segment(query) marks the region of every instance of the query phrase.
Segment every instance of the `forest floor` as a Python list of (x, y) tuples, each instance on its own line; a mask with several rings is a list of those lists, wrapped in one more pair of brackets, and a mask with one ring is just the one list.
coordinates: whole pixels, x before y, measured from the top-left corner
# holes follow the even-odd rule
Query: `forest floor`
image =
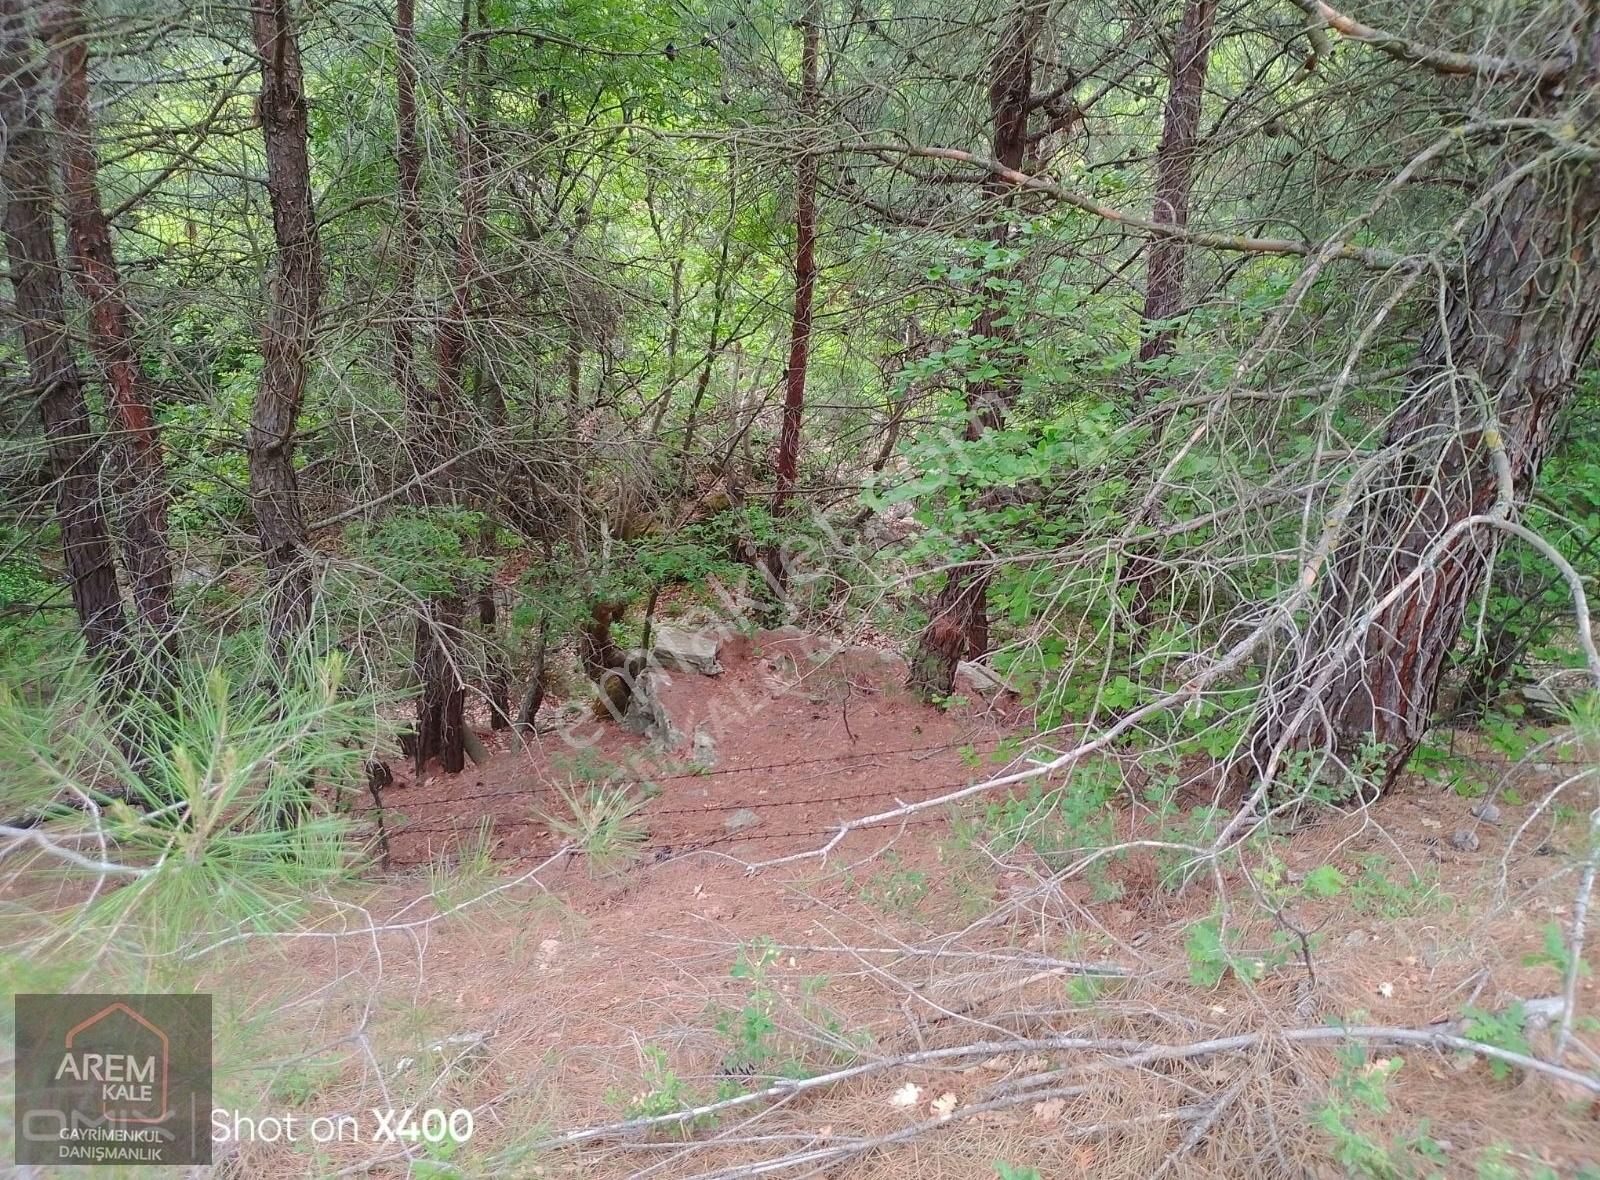
[[(1491, 1013), (1560, 993), (1563, 974), (1547, 953), (1546, 924), (1571, 922), (1582, 821), (1536, 803), (1561, 768), (1529, 764), (1496, 781), (1498, 815), (1475, 817), (1474, 800), (1420, 779), (1357, 812), (1326, 814), (1273, 847), (1280, 874), (1227, 870), (1178, 884), (1151, 850), (1134, 849), (1070, 880), (1025, 843), (1001, 852), (992, 838), (1006, 811), (936, 809), (849, 836), (827, 856), (749, 871), (747, 865), (821, 847), (841, 821), (957, 789), (995, 771), (987, 755), (1027, 726), (1002, 699), (934, 710), (903, 692), (898, 657), (780, 632), (725, 643), (720, 676), (676, 675), (660, 695), (686, 743), (664, 759), (612, 725), (583, 750), (552, 733), (514, 750), (501, 735), (486, 765), (413, 783), (403, 774), (382, 794), (392, 867), (295, 936), (246, 945), (216, 969), (218, 1060), (262, 1063), (218, 1075), (218, 1106), (251, 1116), (324, 1116), (394, 1106), (475, 1112), (468, 1144), (256, 1142), (218, 1148), (236, 1176), (265, 1177), (364, 1171), (420, 1175), (728, 1177), (754, 1175), (754, 1161), (813, 1151), (818, 1161), (780, 1174), (864, 1177), (1135, 1176), (1331, 1175), (1368, 1174), (1567, 1176), (1600, 1156), (1594, 1095), (1420, 1044), (1348, 1059), (1328, 1047), (1292, 1049), (1271, 1035), (1243, 1049), (1135, 1068), (1098, 1052), (1072, 1088), (1051, 1081), (1083, 1055), (1012, 1041), (1075, 1034), (1151, 1046), (1312, 1027), (1335, 1021), (1457, 1032), (1465, 1009)], [(560, 793), (617, 775), (661, 788), (642, 809), (643, 854), (626, 866), (547, 858), (561, 841), (544, 817), (562, 811)], [(752, 1093), (772, 1077), (812, 1077), (866, 1061), (883, 1065), (837, 1084), (652, 1132), (598, 1130), (573, 1146), (551, 1146), (563, 1134)], [(1193, 931), (1221, 907), (1235, 960), (1212, 979)], [(1127, 807), (1108, 838), (1151, 836), (1148, 818)], [(1005, 1045), (992, 1052), (930, 1059), (929, 1051), (981, 1040)], [(689, 763), (695, 730), (711, 736), (715, 766)], [(1303, 885), (1327, 865), (1339, 869), (1337, 897)], [(1592, 973), (1579, 982), (1580, 1012), (1598, 1012)], [(1308, 932), (1308, 967), (1288, 926)]]

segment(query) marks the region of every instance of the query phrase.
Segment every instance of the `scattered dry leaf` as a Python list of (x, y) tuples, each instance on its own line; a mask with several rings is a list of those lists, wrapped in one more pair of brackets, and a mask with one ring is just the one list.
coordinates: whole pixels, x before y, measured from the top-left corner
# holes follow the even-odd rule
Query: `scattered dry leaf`
[(958, 1103), (957, 1096), (952, 1092), (946, 1092), (930, 1104), (930, 1111), (938, 1116), (941, 1121), (949, 1119)]
[(1066, 1104), (1065, 1099), (1051, 1099), (1034, 1104), (1031, 1110), (1031, 1115), (1034, 1121), (1041, 1124), (1051, 1124), (1059, 1120), (1065, 1110)]
[(921, 1089), (914, 1084), (908, 1082), (893, 1093), (889, 1099), (890, 1105), (898, 1107), (908, 1107), (915, 1106), (920, 1099)]

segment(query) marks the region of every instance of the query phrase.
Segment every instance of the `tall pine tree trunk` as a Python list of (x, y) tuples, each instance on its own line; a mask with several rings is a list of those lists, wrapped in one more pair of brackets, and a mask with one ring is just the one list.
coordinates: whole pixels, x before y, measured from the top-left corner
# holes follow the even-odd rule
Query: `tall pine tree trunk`
[[(474, 0), (462, 0), (459, 52), (461, 56), (460, 119), (456, 142), (462, 206), (450, 300), (438, 327), (435, 342), (436, 380), (430, 400), (413, 426), (417, 450), (429, 468), (440, 466), (459, 452), (459, 420), (466, 403), (464, 386), (472, 289), (477, 273), (477, 253), (482, 232), (484, 191), (475, 80), (484, 70), (485, 33), (481, 27), (474, 33)], [(466, 729), (464, 714), (466, 689), (460, 657), (465, 608), (462, 588), (428, 595), (416, 627), (416, 671), (421, 684), (418, 706), (416, 764), (419, 774), (429, 757), (437, 756), (444, 770), (455, 773), (464, 768)], [(439, 487), (423, 489), (425, 503), (457, 505), (463, 500), (460, 476), (454, 469), (441, 478)]]
[[(1156, 155), (1156, 190), (1152, 220), (1185, 228), (1189, 220), (1193, 171), (1217, 0), (1187, 0), (1173, 47), (1162, 132)], [(1165, 322), (1179, 315), (1183, 307), (1189, 245), (1179, 239), (1156, 235), (1146, 250), (1146, 296), (1143, 312), (1146, 333), (1138, 357), (1145, 363), (1170, 354), (1176, 344), (1177, 330)], [(1157, 560), (1153, 546), (1130, 552), (1125, 574), (1134, 587), (1129, 613), (1135, 635), (1155, 621), (1155, 606), (1168, 582), (1167, 571)], [(1155, 374), (1141, 373), (1137, 379), (1136, 398), (1141, 400), (1155, 383)]]
[(89, 653), (119, 668), (124, 658), (126, 621), (119, 592), (111, 539), (98, 491), (99, 442), (87, 408), (66, 325), (61, 273), (52, 220), (51, 160), (41, 112), (45, 95), (34, 64), (26, 20), (19, 0), (0, 0), (0, 123), (6, 128), (0, 172), (6, 202), (4, 223), (11, 284), (34, 393), (38, 400), (55, 488), (56, 511), (71, 594)]
[[(423, 219), (420, 199), (421, 157), (417, 126), (417, 97), (418, 79), (414, 0), (397, 0), (394, 27), (396, 47), (396, 141), (398, 234), (396, 256), (396, 283), (397, 309), (392, 325), (394, 374), (408, 423), (418, 422), (425, 408), (415, 356), (415, 325), (417, 314), (417, 244), (423, 240)], [(418, 448), (420, 437), (413, 427), (405, 432), (406, 455), (411, 468), (405, 478), (415, 478), (428, 468)]]
[(167, 490), (150, 388), (139, 363), (108, 222), (101, 199), (91, 111), (86, 27), (75, 0), (59, 0), (46, 7), (46, 21), (41, 33), (49, 43), (57, 85), (55, 105), (69, 242), (77, 285), (89, 307), (92, 344), (118, 430), (113, 451), (118, 468), (117, 494), (123, 564), (133, 595), (136, 615), (158, 660), (175, 652), (171, 613), (173, 578), (166, 528)]
[[(499, 624), (498, 589), (492, 567), (478, 587), (478, 613), (485, 649), (485, 690), (488, 700), (492, 729), (502, 730), (510, 727), (510, 676), (505, 653), (498, 636)], [(488, 462), (479, 465), (478, 494), (482, 516), (478, 542), (478, 557), (492, 563), (499, 556), (498, 533), (501, 494), (497, 485), (494, 458), (496, 451), (492, 449), (486, 453)], [(479, 364), (477, 381), (479, 408), (491, 437), (497, 437), (505, 428), (506, 409), (503, 391), (489, 364)]]
[[(1173, 47), (1162, 133), (1156, 156), (1156, 190), (1152, 220), (1181, 227), (1188, 226), (1193, 167), (1198, 136), (1203, 92), (1209, 64), (1216, 0), (1188, 0)], [(1154, 236), (1146, 253), (1146, 297), (1142, 316), (1147, 325), (1169, 320), (1182, 310), (1186, 272), (1187, 244), (1174, 237)], [(1151, 327), (1141, 344), (1140, 359), (1145, 362), (1167, 354), (1174, 346), (1177, 331), (1170, 327)]]
[[(1449, 297), (1444, 324), (1426, 337), (1407, 401), (1388, 428), (1384, 443), (1400, 456), (1355, 505), (1332, 552), (1315, 611), (1267, 696), (1237, 773), (1263, 774), (1286, 751), (1328, 752), (1347, 767), (1380, 749), (1381, 786), (1401, 771), (1429, 726), (1443, 670), (1499, 535), (1490, 523), (1460, 527), (1471, 516), (1511, 515), (1530, 493), (1600, 324), (1600, 177), (1591, 164), (1532, 160), (1535, 144), (1510, 153), (1489, 191), (1503, 185), (1470, 249), (1459, 281)], [(1510, 481), (1510, 503), (1502, 494), (1502, 478)]]
[[(812, 312), (816, 278), (815, 253), (819, 159), (813, 151), (804, 150), (796, 167), (794, 292), (780, 440), (776, 460), (776, 485), (772, 509), (774, 519), (782, 513), (796, 483), (812, 327)], [(821, 0), (808, 0), (802, 31), (802, 60), (801, 117), (807, 124), (807, 141), (814, 131), (820, 108), (820, 48)], [(775, 544), (765, 557), (769, 581), (781, 597), (787, 586), (787, 570), (781, 544)]]
[[(953, 690), (957, 666), (962, 659), (980, 657), (988, 648), (988, 566), (972, 562), (952, 568), (935, 600), (911, 661), (909, 684), (927, 699), (946, 696)], [(1008, 169), (1023, 171), (1028, 147), (1030, 113), (1033, 109), (1033, 47), (1041, 25), (1042, 11), (1038, 5), (1026, 0), (1014, 12), (990, 69), (991, 157)], [(969, 383), (965, 390), (968, 441), (1003, 425), (1013, 380), (1003, 377)], [(1004, 307), (980, 284), (979, 295), (985, 302), (972, 328), (972, 335), (1003, 351), (1016, 343), (1016, 331)], [(993, 175), (984, 184), (985, 196), (999, 206), (1013, 193), (1009, 181)], [(989, 236), (998, 247), (1009, 241), (1010, 225), (998, 209)]]
[(308, 624), (312, 590), (305, 523), (294, 462), (297, 419), (302, 402), (323, 284), (319, 240), (310, 184), (307, 113), (303, 74), (289, 0), (254, 0), (251, 10), (252, 39), (261, 64), (262, 86), (257, 105), (265, 142), (266, 180), (277, 252), (270, 279), (267, 311), (261, 330), (262, 370), (246, 439), (252, 509), (270, 584), (269, 631), (280, 652), (287, 651)]

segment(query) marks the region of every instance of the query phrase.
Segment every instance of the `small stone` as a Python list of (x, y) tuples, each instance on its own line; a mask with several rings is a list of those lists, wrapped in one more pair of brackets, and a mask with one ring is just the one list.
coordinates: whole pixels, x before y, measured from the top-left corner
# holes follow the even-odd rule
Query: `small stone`
[(1476, 851), (1479, 846), (1479, 840), (1475, 831), (1468, 827), (1458, 828), (1451, 838), (1451, 845), (1458, 850), (1469, 852)]
[(1501, 819), (1501, 812), (1497, 805), (1490, 801), (1483, 800), (1470, 809), (1473, 816), (1487, 823), (1498, 824)]
[(736, 833), (752, 828), (760, 823), (760, 817), (752, 810), (745, 808), (737, 811), (725, 821), (724, 826), (727, 831)]
[(658, 627), (653, 638), (653, 657), (665, 668), (714, 676), (724, 671), (717, 659), (720, 643), (714, 634), (692, 632), (665, 625)]
[(691, 759), (695, 767), (708, 770), (716, 765), (717, 758), (714, 739), (703, 723), (696, 726), (693, 734)]
[(956, 680), (959, 687), (986, 697), (998, 693), (1015, 691), (1003, 678), (982, 664), (972, 661), (962, 661), (957, 664)]
[(1361, 929), (1356, 929), (1349, 932), (1345, 937), (1343, 941), (1346, 946), (1359, 946), (1365, 944), (1368, 940), (1368, 935), (1366, 931)]

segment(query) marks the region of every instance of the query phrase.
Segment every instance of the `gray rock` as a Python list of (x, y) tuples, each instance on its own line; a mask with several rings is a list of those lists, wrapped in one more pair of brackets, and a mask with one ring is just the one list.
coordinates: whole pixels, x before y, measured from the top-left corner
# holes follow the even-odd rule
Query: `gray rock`
[(175, 579), (176, 585), (181, 589), (206, 588), (213, 584), (218, 578), (218, 571), (210, 564), (198, 563), (179, 570)]
[(957, 665), (956, 674), (957, 683), (961, 686), (985, 696), (1003, 692), (1015, 692), (1015, 689), (993, 670), (980, 663), (972, 661), (962, 661)]
[(723, 670), (717, 658), (721, 643), (715, 635), (699, 632), (691, 632), (665, 625), (658, 627), (653, 636), (653, 656), (662, 667), (709, 676), (720, 674)]
[(646, 738), (655, 746), (664, 750), (674, 749), (683, 743), (683, 735), (674, 725), (653, 688), (649, 674), (645, 673), (637, 678), (621, 724), (626, 731)]
[(1451, 838), (1451, 845), (1458, 850), (1469, 852), (1476, 851), (1479, 846), (1479, 840), (1475, 831), (1469, 827), (1464, 827), (1457, 830)]
[(716, 765), (717, 758), (714, 739), (703, 723), (696, 726), (693, 736), (691, 760), (697, 768), (710, 769)]
[(730, 832), (737, 833), (754, 827), (760, 823), (760, 817), (753, 811), (746, 808), (737, 811), (725, 821), (724, 827)]
[(1566, 703), (1560, 694), (1545, 683), (1536, 683), (1522, 686), (1521, 695), (1526, 704), (1528, 713), (1539, 720), (1560, 720), (1565, 718)]
[(1501, 812), (1497, 805), (1488, 800), (1483, 800), (1471, 808), (1471, 815), (1487, 823), (1494, 824), (1499, 824), (1501, 819)]

